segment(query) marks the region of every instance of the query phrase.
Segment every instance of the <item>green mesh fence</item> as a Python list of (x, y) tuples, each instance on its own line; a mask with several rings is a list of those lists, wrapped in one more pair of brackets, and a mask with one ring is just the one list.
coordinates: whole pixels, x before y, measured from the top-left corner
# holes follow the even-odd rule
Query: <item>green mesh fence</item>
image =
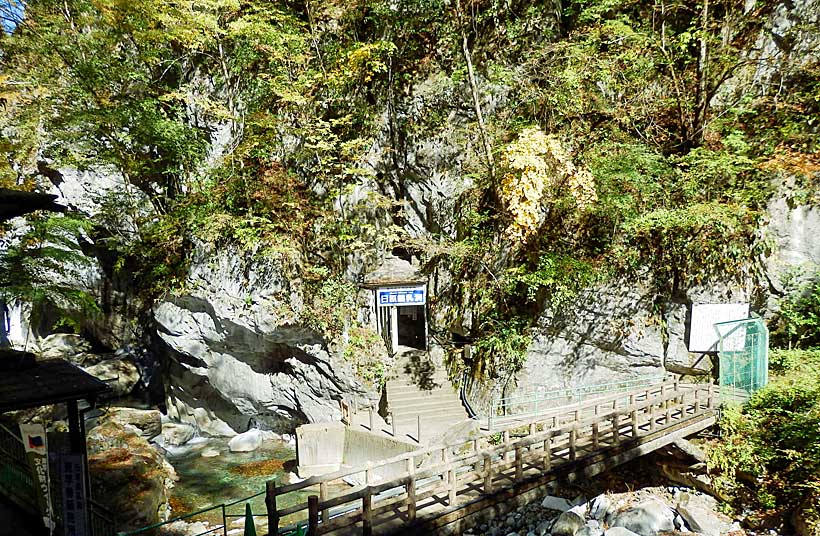
[(744, 403), (756, 391), (764, 387), (768, 381), (768, 330), (761, 318), (749, 318), (748, 319), (714, 324), (719, 338), (718, 344), (720, 375), (719, 379), (721, 398), (725, 401)]

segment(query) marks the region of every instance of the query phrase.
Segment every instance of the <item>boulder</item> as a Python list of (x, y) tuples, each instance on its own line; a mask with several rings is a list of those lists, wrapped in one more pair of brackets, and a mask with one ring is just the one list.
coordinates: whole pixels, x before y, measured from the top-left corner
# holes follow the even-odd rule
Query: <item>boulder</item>
[(566, 499), (549, 495), (547, 495), (542, 499), (541, 505), (543, 508), (560, 512), (565, 512), (569, 510), (575, 505), (571, 502)]
[(249, 452), (258, 449), (262, 444), (265, 436), (261, 430), (253, 429), (237, 435), (229, 441), (228, 445), (231, 452)]
[(182, 423), (162, 423), (162, 433), (163, 445), (174, 446), (184, 445), (196, 435), (196, 429), (190, 425)]
[(607, 529), (604, 533), (604, 536), (638, 536), (637, 534), (623, 527), (618, 526)]
[(575, 536), (580, 530), (585, 528), (585, 522), (584, 518), (573, 511), (570, 510), (563, 513), (557, 518), (553, 524), (551, 531), (552, 536)]
[(152, 446), (135, 432), (113, 421), (109, 421), (90, 430), (88, 434), (88, 462), (93, 496), (115, 515), (115, 524), (120, 531), (132, 530), (167, 519), (169, 512), (169, 491), (176, 477), (174, 470)]
[(623, 527), (641, 536), (656, 536), (660, 532), (674, 530), (674, 513), (672, 509), (659, 499), (652, 498), (615, 515), (611, 524), (614, 527)]
[(112, 388), (114, 397), (121, 397), (130, 393), (140, 379), (139, 371), (134, 363), (129, 360), (123, 359), (110, 359), (89, 367), (85, 367), (85, 371), (101, 380), (105, 381)]
[(604, 494), (601, 494), (594, 498), (590, 504), (589, 516), (594, 520), (601, 521), (605, 518), (611, 506), (611, 502), (608, 496)]
[(718, 536), (732, 530), (732, 520), (726, 516), (715, 511), (717, 503), (713, 498), (702, 495), (695, 495), (687, 493), (682, 493), (676, 509), (687, 525), (693, 531), (708, 536)]
[(219, 451), (213, 448), (207, 448), (202, 451), (201, 456), (205, 458), (208, 458), (217, 457), (220, 455)]
[(85, 339), (79, 335), (73, 334), (63, 334), (60, 333), (47, 336), (39, 342), (40, 356), (43, 359), (66, 359), (71, 360), (72, 357), (87, 352), (91, 347), (90, 343)]
[(113, 407), (108, 410), (104, 416), (100, 418), (100, 422), (112, 421), (123, 426), (129, 425), (138, 429), (141, 436), (149, 440), (161, 434), (162, 432), (161, 413), (157, 410), (142, 410), (133, 408), (121, 407)]

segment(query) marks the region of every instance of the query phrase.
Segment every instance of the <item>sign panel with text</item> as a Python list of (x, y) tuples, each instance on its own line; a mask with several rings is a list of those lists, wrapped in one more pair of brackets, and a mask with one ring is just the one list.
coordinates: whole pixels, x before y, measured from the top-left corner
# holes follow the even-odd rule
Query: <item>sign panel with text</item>
[(31, 468), (37, 490), (38, 506), (42, 516), (45, 527), (52, 529), (52, 512), (50, 494), (47, 439), (45, 427), (41, 424), (33, 423), (31, 424), (20, 424), (19, 426), (28, 462)]
[(426, 304), (426, 286), (422, 286), (406, 287), (395, 287), (379, 288), (377, 292), (377, 302), (379, 307), (422, 305)]

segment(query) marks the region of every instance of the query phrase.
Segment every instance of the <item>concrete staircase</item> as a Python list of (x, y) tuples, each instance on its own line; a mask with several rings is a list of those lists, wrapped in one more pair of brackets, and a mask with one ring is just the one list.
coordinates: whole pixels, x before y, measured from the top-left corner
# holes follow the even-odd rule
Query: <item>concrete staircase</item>
[(438, 367), (431, 361), (426, 353), (407, 349), (400, 356), (392, 377), (386, 384), (387, 412), (396, 424), (397, 435), (409, 436), (418, 441), (418, 424), (421, 420), (421, 443), (426, 443), (446, 432), (455, 424), (467, 420), (468, 416), (457, 391), (449, 380), (443, 367)]

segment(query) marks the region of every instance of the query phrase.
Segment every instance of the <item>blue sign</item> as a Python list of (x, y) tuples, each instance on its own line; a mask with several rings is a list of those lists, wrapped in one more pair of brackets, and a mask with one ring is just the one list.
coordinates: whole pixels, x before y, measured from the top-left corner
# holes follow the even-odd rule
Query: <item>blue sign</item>
[(383, 288), (378, 289), (377, 294), (377, 302), (380, 307), (418, 305), (424, 305), (426, 302), (426, 290), (425, 286), (420, 286), (416, 287), (405, 287)]

